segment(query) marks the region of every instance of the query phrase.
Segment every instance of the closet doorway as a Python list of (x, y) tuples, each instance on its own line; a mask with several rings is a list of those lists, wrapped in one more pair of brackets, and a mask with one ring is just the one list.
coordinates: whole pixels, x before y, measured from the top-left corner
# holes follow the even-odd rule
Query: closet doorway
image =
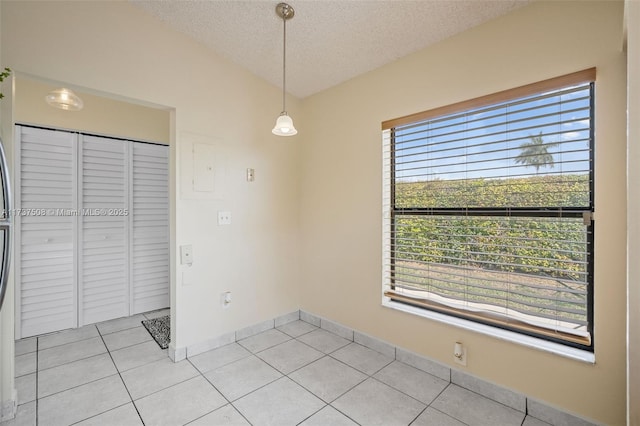
[(15, 224), (16, 338), (22, 338), (168, 307), (170, 303), (169, 274), (169, 147), (164, 145), (16, 124), (14, 145), (15, 149)]

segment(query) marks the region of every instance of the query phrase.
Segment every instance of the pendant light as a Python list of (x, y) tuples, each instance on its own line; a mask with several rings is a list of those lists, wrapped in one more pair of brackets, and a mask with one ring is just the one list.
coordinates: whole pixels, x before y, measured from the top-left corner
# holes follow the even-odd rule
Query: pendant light
[(286, 105), (285, 101), (286, 93), (286, 21), (294, 17), (295, 11), (288, 3), (279, 3), (276, 7), (276, 14), (283, 19), (284, 36), (283, 37), (283, 106), (281, 114), (277, 119), (275, 127), (272, 129), (272, 133), (279, 136), (292, 136), (298, 133), (294, 126), (293, 121), (286, 111)]
[(64, 88), (60, 88), (49, 92), (45, 98), (46, 102), (51, 106), (57, 108), (70, 111), (77, 111), (83, 109), (83, 103), (82, 99), (77, 96), (74, 92), (69, 89)]

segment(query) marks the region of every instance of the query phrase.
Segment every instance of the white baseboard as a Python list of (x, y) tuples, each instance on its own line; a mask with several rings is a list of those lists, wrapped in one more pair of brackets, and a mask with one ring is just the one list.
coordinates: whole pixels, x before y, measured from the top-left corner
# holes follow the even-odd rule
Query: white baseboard
[(187, 358), (187, 351), (186, 347), (181, 347), (177, 348), (171, 344), (170, 344), (168, 348), (168, 355), (172, 361), (177, 362), (181, 361)]

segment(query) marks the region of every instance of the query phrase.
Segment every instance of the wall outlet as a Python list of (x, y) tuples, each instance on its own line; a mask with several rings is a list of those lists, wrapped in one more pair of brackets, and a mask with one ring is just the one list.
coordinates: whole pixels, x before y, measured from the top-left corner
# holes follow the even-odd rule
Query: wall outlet
[(454, 362), (461, 365), (466, 366), (467, 364), (467, 350), (465, 346), (460, 342), (456, 342), (454, 345), (453, 358)]
[(218, 225), (231, 225), (232, 221), (232, 219), (231, 221), (232, 216), (230, 211), (219, 211), (218, 214)]

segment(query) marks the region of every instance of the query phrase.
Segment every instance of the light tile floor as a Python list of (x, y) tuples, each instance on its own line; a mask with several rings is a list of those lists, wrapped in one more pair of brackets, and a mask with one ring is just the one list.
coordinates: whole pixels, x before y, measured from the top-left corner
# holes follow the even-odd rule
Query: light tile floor
[(148, 425), (306, 425), (474, 425), (522, 425), (533, 426), (546, 424), (513, 409), (302, 321), (295, 321), (177, 363), (171, 361), (140, 324), (141, 320), (167, 313), (163, 311), (115, 320), (49, 335), (16, 341), (16, 370), (19, 405), (17, 417), (1, 426), (28, 425), (56, 426), (73, 424), (109, 426)]

